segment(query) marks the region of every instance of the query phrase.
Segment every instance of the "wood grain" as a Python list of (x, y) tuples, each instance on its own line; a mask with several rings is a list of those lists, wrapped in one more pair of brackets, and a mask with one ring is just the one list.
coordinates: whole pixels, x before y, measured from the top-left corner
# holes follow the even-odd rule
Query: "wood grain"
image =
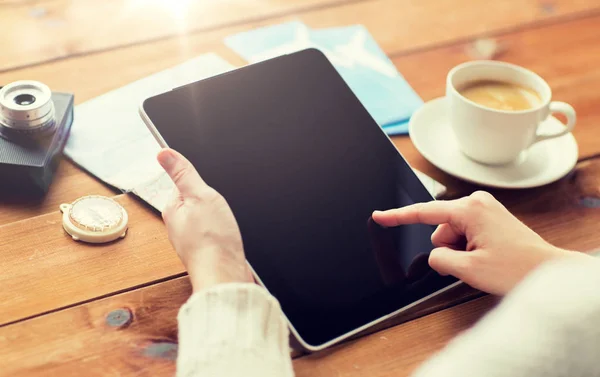
[(490, 190), (494, 195), (505, 204), (519, 218), (550, 242), (560, 247), (574, 250), (585, 251), (600, 248), (600, 236), (597, 231), (600, 220), (600, 159), (596, 158), (591, 160), (580, 162), (572, 173), (563, 180), (547, 186), (528, 190), (520, 190), (516, 195), (514, 191), (506, 190)]
[[(47, 61), (153, 40), (147, 47), (162, 52), (163, 59), (171, 59), (174, 53), (181, 60), (190, 58), (189, 50), (211, 38), (215, 42), (230, 34), (261, 26), (299, 19), (314, 27), (325, 27), (364, 24), (386, 52), (391, 53), (434, 45), (540, 22), (555, 22), (566, 17), (574, 17), (600, 9), (600, 4), (592, 0), (556, 0), (547, 2), (514, 0), (490, 3), (485, 0), (456, 0), (451, 2), (432, 0), (415, 1), (407, 0), (344, 1), (340, 0), (268, 0), (234, 0), (215, 2), (192, 0), (188, 11), (183, 13), (179, 22), (171, 2), (164, 0), (143, 1), (135, 0), (121, 0), (104, 3), (88, 0), (72, 2), (66, 0), (38, 1), (34, 7), (27, 3), (17, 7), (6, 7), (2, 10), (6, 28), (17, 27), (28, 31), (25, 44), (23, 38), (14, 38), (11, 33), (0, 36), (0, 45), (5, 46), (0, 71)], [(134, 49), (126, 50), (130, 55), (125, 59), (118, 57), (120, 51), (114, 51), (115, 62), (136, 66), (138, 60)], [(97, 78), (107, 76), (98, 66)], [(195, 28), (202, 32), (185, 34)], [(172, 35), (165, 41), (159, 39)]]
[[(82, 371), (86, 370), (86, 376), (105, 376), (113, 374), (121, 376), (142, 376), (173, 375), (176, 352), (177, 332), (176, 316), (179, 308), (191, 294), (191, 288), (186, 277), (169, 281), (99, 300), (0, 328), (0, 358), (4, 365), (0, 370), (0, 376), (80, 376)], [(494, 305), (495, 299), (489, 297), (425, 317), (419, 320), (338, 347), (334, 351), (319, 355), (319, 359), (325, 360), (320, 371), (326, 371), (341, 358), (362, 353), (361, 358), (375, 353), (360, 351), (363, 346), (378, 352), (385, 346), (387, 357), (393, 349), (400, 358), (399, 362), (415, 363), (438, 349), (456, 333), (471, 325), (482, 313)], [(302, 375), (315, 370), (315, 362), (321, 364), (312, 356), (306, 360), (296, 361), (295, 370)], [(409, 354), (397, 351), (412, 348)], [(131, 320), (126, 319), (131, 312)]]
[(2, 307), (0, 314), (0, 325), (101, 296), (185, 272), (183, 267), (168, 241), (165, 228), (160, 217), (131, 196), (122, 195), (117, 198), (129, 213), (130, 224), (127, 236), (123, 239), (106, 245), (90, 245), (73, 241), (62, 229), (61, 215), (58, 209), (52, 213), (16, 222), (0, 227), (0, 249), (3, 255), (0, 261), (0, 300)]
[[(176, 316), (179, 308), (192, 293), (187, 278), (179, 278), (168, 282), (75, 307), (9, 326), (0, 328), (0, 358), (2, 365), (0, 376), (99, 376), (170, 376), (174, 374), (174, 359), (176, 352), (173, 347), (177, 339), (177, 327)], [(120, 310), (120, 318), (115, 319), (113, 314)], [(130, 322), (125, 318), (130, 313)]]
[(61, 203), (66, 202), (71, 202), (81, 196), (94, 194), (112, 196), (117, 194), (117, 191), (110, 188), (91, 176), (83, 172), (77, 167), (67, 160), (63, 160), (59, 165), (54, 181), (50, 188), (49, 192), (43, 197), (34, 199), (28, 196), (23, 196), (18, 193), (4, 194), (0, 197), (0, 226), (13, 222), (29, 218), (56, 211)]
[[(576, 110), (578, 118), (574, 133), (579, 146), (579, 152), (581, 159), (600, 153), (600, 134), (597, 129), (600, 118), (600, 110), (597, 105), (600, 101), (600, 72), (597, 68), (600, 64), (600, 35), (597, 31), (597, 27), (600, 23), (600, 15), (500, 35), (494, 38), (503, 51), (497, 59), (521, 65), (534, 71), (546, 79), (553, 91), (553, 99), (570, 103)], [(469, 41), (413, 54), (395, 56), (393, 60), (398, 69), (424, 100), (429, 100), (444, 95), (446, 74), (454, 65), (474, 59), (468, 51), (473, 44)], [(396, 145), (416, 168), (425, 169), (424, 164), (408, 138), (394, 138)]]
[(120, 0), (106, 1), (84, 0), (77, 1), (59, 0), (46, 0), (9, 5), (0, 3), (5, 30), (21, 30), (18, 36), (11, 33), (1, 33), (0, 44), (10, 50), (10, 56), (2, 59), (0, 71), (23, 65), (41, 62), (92, 51), (102, 50), (189, 33), (193, 31), (201, 31), (289, 14), (299, 14), (311, 9), (318, 9), (361, 0), (235, 0), (207, 1), (197, 0), (181, 1), (159, 0)]

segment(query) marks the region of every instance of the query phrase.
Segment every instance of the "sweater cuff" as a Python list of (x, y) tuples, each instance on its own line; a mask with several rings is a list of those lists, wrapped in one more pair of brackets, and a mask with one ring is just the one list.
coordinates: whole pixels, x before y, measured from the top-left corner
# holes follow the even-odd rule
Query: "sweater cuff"
[(209, 369), (227, 359), (234, 360), (240, 357), (257, 357), (275, 367), (291, 370), (291, 364), (288, 333), (288, 329), (278, 302), (263, 288), (251, 283), (229, 283), (215, 286), (194, 294), (190, 298), (181, 308), (178, 315), (179, 329), (179, 353), (177, 363), (178, 375), (188, 375), (191, 370)]

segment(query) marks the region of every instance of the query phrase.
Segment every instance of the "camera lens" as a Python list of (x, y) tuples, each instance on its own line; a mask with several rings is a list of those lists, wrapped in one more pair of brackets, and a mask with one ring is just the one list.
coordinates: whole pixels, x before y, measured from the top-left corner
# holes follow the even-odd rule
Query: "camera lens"
[(36, 98), (33, 95), (29, 94), (19, 94), (21, 95), (17, 95), (13, 100), (17, 105), (26, 106), (31, 104), (35, 102)]
[(34, 81), (16, 81), (4, 86), (0, 90), (0, 137), (8, 138), (19, 137), (18, 135), (23, 135), (27, 137), (35, 135), (40, 136), (44, 136), (54, 131), (55, 125), (55, 113), (54, 104), (52, 100), (52, 93), (46, 85), (40, 82)]

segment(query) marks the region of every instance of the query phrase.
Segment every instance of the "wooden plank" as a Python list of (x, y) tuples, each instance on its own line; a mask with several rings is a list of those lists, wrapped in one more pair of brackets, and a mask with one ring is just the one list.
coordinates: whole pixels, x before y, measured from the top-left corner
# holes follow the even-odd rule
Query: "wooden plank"
[(92, 51), (103, 50), (168, 37), (177, 36), (194, 31), (211, 29), (284, 15), (302, 13), (312, 9), (318, 9), (361, 0), (237, 0), (215, 1), (192, 0), (180, 1), (158, 0), (143, 1), (137, 0), (121, 0), (107, 1), (83, 0), (74, 2), (66, 0), (43, 0), (32, 2), (23, 2), (9, 5), (0, 4), (4, 27), (8, 30), (20, 30), (25, 31), (17, 35), (13, 33), (3, 33), (0, 37), (0, 44), (11, 51), (10, 57), (5, 56), (0, 64), (0, 70)]
[[(90, 81), (93, 76), (100, 82), (122, 69), (128, 70), (144, 61), (144, 55), (151, 54), (158, 63), (153, 70), (185, 60), (198, 53), (198, 45), (220, 42), (227, 35), (257, 27), (296, 19), (300, 19), (312, 27), (327, 27), (357, 24), (364, 24), (387, 53), (391, 53), (424, 47), (541, 22), (553, 22), (566, 17), (575, 17), (600, 9), (599, 4), (593, 0), (556, 0), (548, 2), (514, 0), (490, 3), (485, 0), (459, 0), (448, 2), (433, 0), (414, 1), (406, 0), (345, 1), (327, 0), (294, 1), (272, 0), (266, 2), (262, 0), (217, 2), (193, 1), (182, 21), (174, 21), (174, 11), (165, 10), (166, 0), (143, 2), (136, 0), (120, 0), (116, 2), (95, 2), (90, 6), (91, 0), (72, 2), (65, 0), (48, 0), (38, 3), (32, 10), (28, 4), (3, 10), (4, 26), (28, 30), (27, 43), (9, 33), (0, 36), (0, 45), (4, 46), (0, 71), (26, 65), (100, 51), (153, 39), (158, 42), (141, 47), (113, 52), (111, 66), (118, 65), (118, 70), (96, 64), (95, 74), (83, 75), (74, 70), (64, 72)], [(185, 32), (195, 29), (202, 32), (182, 36)], [(166, 40), (157, 40), (172, 35)]]
[[(57, 62), (0, 73), (0, 82), (8, 82), (25, 78), (43, 81), (55, 90), (75, 92), (75, 102), (79, 103), (153, 73), (172, 66), (205, 52), (216, 51), (235, 64), (243, 64), (242, 60), (238, 58), (222, 44), (222, 38), (228, 34), (244, 30), (250, 26), (244, 25), (187, 37), (183, 40), (168, 40), (127, 48), (108, 51), (86, 56), (80, 56)], [(457, 8), (468, 9), (465, 14), (458, 12), (451, 17), (453, 25), (447, 25), (442, 36), (429, 34), (428, 30), (436, 30), (437, 17), (421, 17), (422, 13), (443, 14), (437, 7), (445, 2), (430, 0), (407, 6), (403, 10), (403, 17), (418, 23), (409, 31), (397, 28), (396, 19), (390, 20), (386, 19), (395, 12), (388, 12), (382, 21), (376, 18), (378, 10), (398, 7), (391, 3), (371, 2), (349, 5), (331, 10), (324, 10), (305, 15), (303, 19), (313, 26), (330, 26), (335, 24), (339, 13), (339, 24), (365, 23), (378, 41), (388, 53), (393, 54), (429, 44), (433, 44), (483, 33), (490, 33), (501, 28), (518, 26), (520, 22), (532, 22), (542, 19), (551, 20), (572, 15), (587, 7), (591, 9), (593, 2), (583, 0), (555, 4), (553, 12), (548, 14), (532, 2), (506, 10), (507, 19), (497, 24), (500, 13), (495, 13), (489, 20), (481, 18), (492, 12), (481, 12), (490, 6), (485, 2)], [(394, 60), (425, 99), (443, 94), (443, 76), (451, 64), (444, 64), (446, 56), (440, 60), (440, 54), (415, 54), (413, 59), (401, 57)], [(463, 60), (462, 55), (450, 54), (447, 60), (453, 62)], [(6, 48), (5, 57), (18, 54), (17, 50)], [(439, 51), (445, 54), (457, 50), (462, 51), (461, 46)], [(476, 28), (466, 27), (479, 18)], [(284, 18), (272, 20), (268, 22), (281, 22)], [(426, 75), (421, 67), (428, 67)]]
[(94, 194), (112, 196), (118, 192), (111, 189), (99, 181), (83, 172), (77, 167), (67, 160), (63, 160), (59, 165), (54, 181), (49, 191), (44, 197), (35, 199), (17, 194), (12, 195), (3, 194), (0, 200), (0, 226), (13, 222), (55, 211), (58, 209), (60, 204), (64, 202), (71, 202), (81, 196)]
[(0, 261), (0, 300), (2, 307), (0, 314), (0, 325), (87, 300), (185, 272), (169, 242), (161, 217), (132, 197), (122, 194), (118, 199), (128, 211), (130, 222), (128, 234), (124, 239), (105, 245), (90, 245), (73, 241), (62, 229), (61, 214), (57, 209), (52, 213), (16, 222), (0, 227), (0, 249), (3, 255)]
[[(175, 318), (179, 307), (189, 296), (191, 291), (187, 278), (179, 278), (77, 306), (0, 328), (0, 358), (3, 362), (0, 375), (55, 376), (75, 376), (85, 369), (88, 376), (115, 374), (123, 376), (172, 375), (177, 328)], [(486, 296), (341, 345), (332, 350), (298, 359), (293, 363), (298, 376), (361, 376), (368, 370), (369, 376), (404, 376), (460, 332), (470, 326), (497, 302), (494, 297)], [(540, 234), (558, 245), (574, 249), (586, 250), (600, 244), (600, 235), (594, 231), (600, 218), (600, 211), (592, 205), (600, 206), (600, 158), (578, 164), (575, 175), (556, 186), (523, 191), (524, 196), (517, 198), (511, 194), (504, 201), (523, 218), (529, 216), (529, 221)], [(107, 316), (119, 308), (133, 312), (133, 321), (124, 327), (112, 327), (107, 324)], [(66, 276), (54, 280), (54, 291), (72, 283)], [(41, 271), (30, 271), (28, 276), (44, 277)], [(582, 197), (588, 198), (587, 205), (576, 205)], [(90, 274), (83, 263), (79, 275)], [(103, 258), (111, 259), (111, 250), (105, 250)], [(34, 300), (45, 299), (39, 289)], [(4, 309), (12, 307), (4, 298)], [(112, 264), (103, 260), (103, 267)], [(35, 285), (49, 282), (38, 280)], [(433, 307), (441, 302), (431, 301)]]
[[(177, 338), (177, 327), (176, 316), (179, 308), (192, 293), (187, 278), (180, 278), (161, 284), (152, 286), (72, 308), (8, 326), (0, 328), (0, 358), (2, 365), (0, 376), (83, 376), (155, 376), (174, 376), (174, 356), (173, 345)], [(131, 315), (131, 321), (126, 320)]]
[[(597, 31), (600, 20), (600, 15), (501, 35), (495, 39), (503, 50), (498, 59), (524, 66), (536, 72), (547, 80), (553, 91), (553, 99), (570, 103), (576, 110), (578, 118), (574, 133), (579, 145), (579, 152), (581, 159), (600, 153), (600, 134), (597, 129), (597, 125), (600, 121), (600, 110), (596, 105), (600, 100), (600, 73), (596, 67), (600, 66), (600, 35)], [(444, 47), (393, 58), (394, 63), (423, 99), (428, 100), (444, 95), (446, 74), (454, 65), (473, 59), (469, 54), (470, 42), (463, 42)], [(449, 179), (434, 168), (421, 157), (406, 137), (393, 138), (396, 145), (410, 163), (453, 186), (457, 185), (457, 181)], [(560, 58), (556, 57), (559, 50)]]
[(560, 247), (575, 250), (585, 251), (600, 248), (600, 236), (597, 236), (597, 226), (600, 221), (600, 160), (596, 158), (591, 160), (580, 162), (572, 174), (560, 181), (544, 187), (526, 190), (520, 190), (516, 196), (514, 191), (506, 190), (492, 190), (491, 193), (504, 203), (517, 216), (526, 224), (550, 242)]
[[(176, 352), (177, 332), (176, 316), (179, 309), (192, 292), (187, 278), (180, 278), (78, 306), (0, 328), (0, 356), (3, 366), (0, 370), (0, 376), (80, 376), (83, 369), (89, 377), (110, 375), (129, 376), (144, 376), (173, 375)], [(371, 343), (382, 345), (381, 339), (385, 339), (388, 346), (397, 350), (420, 345), (411, 352), (411, 357), (417, 359), (436, 350), (454, 335), (474, 322), (479, 315), (493, 305), (495, 299), (488, 297), (404, 325), (337, 348), (335, 353), (326, 353), (343, 357), (360, 349), (372, 349)], [(305, 373), (315, 360), (312, 356), (306, 360), (296, 361), (295, 368), (300, 373)], [(131, 321), (126, 320), (131, 313)]]

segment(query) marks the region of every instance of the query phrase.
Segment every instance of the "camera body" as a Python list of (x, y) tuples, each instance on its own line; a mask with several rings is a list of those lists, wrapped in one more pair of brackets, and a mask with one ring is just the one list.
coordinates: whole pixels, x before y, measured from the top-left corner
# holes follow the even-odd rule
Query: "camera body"
[(40, 196), (46, 193), (52, 181), (63, 150), (69, 135), (73, 119), (74, 95), (66, 93), (54, 93), (44, 84), (34, 81), (17, 81), (0, 88), (0, 192), (4, 192)]

